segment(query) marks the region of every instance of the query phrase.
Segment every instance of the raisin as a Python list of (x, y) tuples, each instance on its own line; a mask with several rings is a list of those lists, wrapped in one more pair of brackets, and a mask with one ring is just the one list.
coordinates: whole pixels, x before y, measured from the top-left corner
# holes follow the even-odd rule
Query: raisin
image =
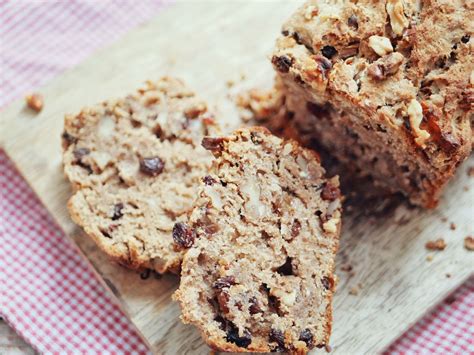
[(210, 176), (208, 175), (203, 178), (203, 180), (204, 184), (210, 186), (212, 186), (215, 182), (216, 184), (216, 180)]
[(461, 38), (461, 42), (466, 44), (467, 43), (468, 43), (470, 39), (470, 35), (467, 34), (465, 35)]
[(291, 58), (285, 55), (281, 56), (273, 56), (272, 59), (272, 63), (280, 73), (288, 73), (290, 68), (293, 64), (294, 62), (293, 58)]
[(358, 23), (358, 19), (356, 15), (352, 14), (348, 19), (348, 26), (352, 27), (355, 30), (357, 30), (359, 26)]
[(217, 295), (217, 299), (219, 306), (220, 310), (224, 313), (228, 313), (229, 311), (228, 302), (229, 304), (230, 298), (230, 294), (225, 291), (221, 290)]
[(225, 330), (227, 326), (227, 322), (226, 321), (222, 316), (218, 315), (214, 318), (214, 322), (215, 321), (219, 323), (219, 326), (221, 330)]
[(226, 336), (227, 341), (235, 344), (240, 347), (247, 348), (251, 343), (251, 337), (250, 333), (246, 330), (244, 330), (243, 335), (244, 336), (239, 336), (239, 331), (237, 327), (232, 323), (229, 323), (229, 328), (227, 332), (227, 338)]
[(202, 145), (206, 150), (215, 151), (221, 151), (223, 147), (224, 138), (220, 137), (215, 138), (213, 137), (204, 137), (202, 140)]
[(320, 69), (323, 73), (331, 69), (332, 69), (332, 63), (326, 57), (318, 55), (314, 55), (316, 56), (313, 56), (313, 60), (317, 63)]
[(165, 163), (162, 159), (156, 156), (154, 157), (143, 158), (140, 162), (140, 171), (145, 174), (151, 176), (155, 177), (162, 173), (164, 169)]
[(282, 35), (286, 37), (287, 36), (289, 36), (289, 31), (287, 30), (283, 30), (281, 33)]
[(336, 49), (332, 46), (324, 46), (321, 50), (321, 52), (323, 55), (325, 57), (329, 59), (330, 59), (336, 55), (338, 53)]
[(332, 289), (334, 285), (334, 280), (332, 278), (325, 276), (321, 279), (321, 281), (325, 289), (328, 290)]
[(236, 281), (234, 276), (226, 276), (216, 280), (213, 285), (213, 288), (218, 289), (228, 288), (229, 287), (236, 284)]
[(196, 236), (194, 230), (184, 223), (180, 222), (179, 222), (175, 224), (173, 228), (172, 235), (174, 242), (181, 248), (190, 248), (193, 244)]
[(263, 312), (256, 297), (251, 297), (249, 300), (249, 304), (250, 304), (249, 308), (249, 312), (251, 315)]
[(73, 154), (76, 160), (79, 161), (86, 155), (87, 155), (90, 153), (90, 149), (86, 148), (78, 148), (73, 151)]
[(140, 275), (140, 278), (143, 280), (148, 279), (150, 277), (151, 271), (152, 270), (146, 269), (148, 270), (144, 270)]
[(73, 136), (66, 131), (64, 131), (62, 135), (63, 143), (66, 148), (70, 145), (77, 142), (77, 138)]
[(318, 105), (318, 104), (308, 101), (306, 104), (306, 108), (310, 113), (316, 117), (321, 118), (330, 116), (329, 115), (329, 111), (327, 106)]
[(275, 342), (279, 345), (278, 346), (284, 349), (285, 347), (285, 338), (283, 332), (280, 330), (271, 328), (269, 335), (269, 341), (271, 342)]
[(114, 210), (112, 218), (114, 221), (119, 219), (123, 216), (123, 212), (122, 211), (124, 207), (124, 204), (122, 203), (118, 203), (114, 205)]
[(299, 337), (299, 340), (304, 342), (307, 344), (308, 348), (311, 348), (313, 344), (313, 335), (311, 331), (307, 328), (303, 330), (302, 330)]
[(294, 238), (300, 234), (301, 228), (301, 222), (297, 219), (295, 219), (292, 226), (291, 230), (291, 234), (292, 238)]
[(185, 110), (184, 114), (187, 119), (195, 119), (200, 115), (206, 112), (207, 111), (207, 107), (204, 105), (196, 105), (198, 106), (194, 106)]
[(321, 198), (324, 200), (329, 201), (333, 201), (340, 197), (340, 192), (338, 188), (338, 187), (331, 185), (333, 184), (327, 183), (326, 183), (323, 188), (321, 192)]
[(285, 263), (282, 265), (276, 270), (280, 275), (284, 276), (288, 276), (293, 275), (292, 259), (291, 257), (287, 257)]

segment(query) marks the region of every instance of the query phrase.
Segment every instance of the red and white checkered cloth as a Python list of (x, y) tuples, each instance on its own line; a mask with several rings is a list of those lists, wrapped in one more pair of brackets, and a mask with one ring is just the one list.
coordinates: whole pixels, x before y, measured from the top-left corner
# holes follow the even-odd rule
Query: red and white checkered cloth
[[(0, 149), (0, 315), (27, 341), (38, 351), (44, 353), (147, 353), (148, 349), (118, 306), (114, 304), (91, 268), (90, 264), (80, 256), (75, 245), (63, 233), (19, 174), (4, 153)], [(95, 0), (73, 1), (23, 0), (0, 1), (0, 107), (45, 83), (66, 69), (77, 64), (97, 49), (117, 39), (132, 28), (149, 19), (170, 1), (148, 0)], [(473, 277), (442, 304), (406, 333), (387, 350), (386, 354), (434, 353), (445, 354), (474, 354), (474, 279)]]

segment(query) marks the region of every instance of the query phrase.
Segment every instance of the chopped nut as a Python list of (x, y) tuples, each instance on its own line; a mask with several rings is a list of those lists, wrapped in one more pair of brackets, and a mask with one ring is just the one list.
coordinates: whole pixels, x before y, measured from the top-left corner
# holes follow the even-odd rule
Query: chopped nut
[(185, 117), (189, 119), (194, 119), (196, 118), (207, 111), (207, 107), (204, 103), (200, 103), (200, 104), (194, 106), (186, 109), (184, 112)]
[(32, 93), (34, 94), (27, 95), (25, 98), (28, 107), (36, 112), (40, 112), (42, 109), (44, 105), (43, 99), (42, 95), (41, 95), (37, 93)]
[(421, 104), (415, 99), (412, 99), (408, 105), (407, 112), (409, 117), (410, 125), (413, 130), (413, 132), (416, 136), (415, 141), (419, 146), (424, 147), (426, 141), (429, 139), (430, 135), (427, 131), (420, 129), (420, 125), (423, 119), (423, 112)]
[(156, 156), (154, 157), (150, 157), (144, 158), (140, 160), (140, 171), (145, 174), (150, 176), (155, 177), (162, 173), (164, 169), (165, 163), (162, 159)]
[(404, 59), (403, 55), (397, 52), (385, 56), (376, 62), (372, 63), (369, 67), (367, 73), (372, 79), (379, 80), (383, 80), (392, 75), (396, 74)]
[(429, 241), (425, 244), (425, 248), (428, 250), (435, 251), (441, 251), (445, 249), (446, 248), (446, 244), (444, 240), (441, 238), (438, 239), (434, 241)]
[(271, 289), (270, 294), (278, 298), (282, 303), (289, 307), (293, 306), (296, 300), (296, 296), (297, 296), (296, 290), (293, 290), (289, 292), (284, 291), (279, 289)]
[(228, 313), (230, 309), (229, 308), (228, 304), (230, 300), (230, 296), (229, 293), (224, 290), (220, 290), (217, 295), (217, 299), (219, 306), (220, 310), (224, 313)]
[(359, 50), (359, 43), (357, 42), (355, 43), (349, 44), (348, 46), (344, 47), (339, 50), (339, 55), (342, 59), (346, 59), (353, 56), (357, 55), (357, 54)]
[(404, 29), (409, 26), (409, 22), (404, 13), (404, 8), (402, 0), (387, 0), (386, 6), (386, 10), (390, 18), (391, 27), (394, 34), (398, 35), (402, 35)]
[(393, 48), (389, 38), (380, 36), (379, 36), (374, 35), (369, 38), (368, 44), (374, 51), (376, 53), (381, 57), (392, 52), (393, 52)]
[(474, 237), (470, 236), (468, 236), (464, 238), (464, 245), (465, 249), (469, 250), (470, 251), (474, 251)]
[(327, 221), (328, 222), (323, 223), (323, 228), (325, 232), (330, 233), (336, 233), (337, 231), (337, 225), (339, 221), (339, 219), (333, 218)]

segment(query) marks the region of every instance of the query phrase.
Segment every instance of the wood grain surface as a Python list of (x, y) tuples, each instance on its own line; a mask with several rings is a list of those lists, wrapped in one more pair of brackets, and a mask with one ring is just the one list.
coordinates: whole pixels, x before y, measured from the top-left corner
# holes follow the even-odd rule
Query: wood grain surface
[[(227, 80), (241, 81), (237, 88), (269, 86), (274, 78), (268, 58), (282, 23), (301, 2), (275, 1), (270, 2), (226, 1), (186, 1), (170, 7), (149, 23), (133, 31), (120, 41), (101, 51), (85, 62), (40, 90), (45, 98), (45, 109), (37, 116), (25, 108), (23, 100), (19, 100), (1, 113), (0, 142), (66, 233), (74, 239), (120, 302), (132, 320), (157, 354), (207, 354), (208, 350), (195, 329), (180, 323), (178, 306), (169, 298), (178, 285), (178, 277), (169, 275), (143, 280), (135, 273), (110, 262), (71, 221), (66, 210), (70, 189), (62, 174), (60, 140), (64, 114), (77, 112), (81, 107), (128, 93), (145, 81), (164, 75), (176, 75), (182, 78), (214, 107), (229, 130), (239, 124), (235, 110), (227, 98), (229, 91), (226, 85)], [(339, 282), (334, 304), (334, 325), (331, 345), (335, 354), (380, 352), (443, 297), (472, 274), (473, 258), (463, 247), (463, 237), (473, 233), (474, 179), (467, 177), (466, 168), (474, 164), (473, 159), (460, 167), (459, 172), (446, 191), (439, 207), (430, 211), (411, 208), (403, 203), (392, 203), (388, 206), (359, 206), (350, 214), (345, 216), (340, 252), (337, 259)], [(449, 246), (442, 252), (427, 252), (424, 247), (426, 241), (443, 237)], [(350, 263), (354, 272), (342, 271)], [(449, 222), (456, 223), (456, 230), (450, 230)], [(433, 255), (433, 261), (427, 261), (427, 254)]]

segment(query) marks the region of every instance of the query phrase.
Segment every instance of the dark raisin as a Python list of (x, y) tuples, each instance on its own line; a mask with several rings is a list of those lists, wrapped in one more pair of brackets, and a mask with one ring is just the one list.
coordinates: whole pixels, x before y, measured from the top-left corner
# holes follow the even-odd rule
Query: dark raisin
[(324, 343), (320, 343), (322, 344), (318, 344), (317, 343), (316, 348), (321, 348), (319, 349), (324, 348), (326, 347), (326, 344)]
[(299, 74), (295, 76), (294, 79), (296, 83), (302, 86), (306, 85), (305, 84), (304, 80), (302, 79), (301, 74), (300, 76)]
[(336, 55), (338, 53), (336, 49), (332, 46), (324, 46), (321, 50), (321, 52), (323, 55), (325, 57), (329, 59), (330, 59)]
[(204, 184), (210, 186), (212, 186), (215, 182), (216, 184), (216, 180), (210, 176), (208, 175), (203, 178), (203, 180)]
[(154, 157), (143, 158), (140, 162), (140, 171), (145, 174), (151, 176), (155, 177), (162, 173), (164, 169), (165, 163), (163, 160), (156, 156)]
[(271, 342), (275, 342), (279, 345), (278, 346), (284, 349), (285, 345), (285, 338), (283, 332), (280, 330), (271, 328), (269, 335), (269, 341)]
[(302, 40), (302, 39), (299, 34), (300, 33), (294, 32), (292, 35), (293, 39), (299, 44), (301, 45), (303, 41)]
[(122, 211), (124, 207), (124, 204), (122, 203), (118, 203), (114, 205), (114, 210), (112, 218), (113, 221), (120, 219), (123, 215)]
[(100, 230), (103, 236), (107, 238), (112, 239), (112, 237), (109, 230), (101, 228)]
[(251, 315), (263, 312), (256, 297), (251, 297), (249, 300), (249, 312)]
[(461, 42), (466, 44), (467, 43), (468, 43), (470, 39), (470, 35), (467, 34), (465, 35), (461, 38)]
[(318, 55), (314, 56), (313, 57), (313, 58), (318, 65), (322, 72), (328, 71), (328, 70), (332, 69), (332, 63), (326, 57)]
[(286, 119), (291, 120), (294, 118), (295, 114), (295, 112), (291, 111), (287, 111), (286, 114)]
[(226, 276), (216, 280), (213, 285), (213, 288), (218, 289), (228, 288), (229, 287), (236, 284), (236, 281), (234, 276)]
[(230, 300), (230, 296), (229, 293), (223, 290), (221, 290), (217, 295), (217, 299), (219, 306), (220, 310), (224, 313), (228, 313), (229, 312), (229, 308), (228, 304)]
[(306, 104), (306, 108), (310, 113), (316, 117), (321, 118), (328, 117), (329, 115), (329, 111), (327, 106), (318, 105), (318, 104), (308, 101)]
[(86, 148), (78, 148), (73, 151), (74, 156), (77, 161), (80, 161), (84, 156), (89, 154), (90, 153), (90, 149)]
[(239, 336), (239, 331), (237, 327), (232, 323), (229, 323), (229, 328), (227, 332), (227, 338), (226, 336), (227, 341), (235, 344), (240, 347), (247, 348), (251, 343), (251, 337), (250, 333), (246, 330), (244, 330), (243, 335), (244, 336)]
[(308, 329), (307, 328), (303, 330), (302, 330), (299, 337), (299, 340), (304, 342), (307, 344), (308, 348), (311, 348), (313, 345), (313, 336), (312, 332)]
[(146, 269), (148, 270), (144, 270), (140, 275), (140, 278), (143, 280), (148, 279), (150, 277), (151, 271), (150, 269)]
[(281, 56), (273, 56), (272, 59), (272, 63), (280, 73), (288, 73), (290, 68), (293, 64), (294, 62), (293, 58), (291, 58), (285, 55)]
[(227, 326), (227, 322), (226, 321), (222, 316), (218, 315), (214, 318), (214, 322), (215, 321), (219, 323), (219, 326), (221, 330), (225, 330)]
[(289, 31), (288, 30), (284, 30), (281, 32), (283, 36), (289, 36)]
[(358, 19), (356, 15), (352, 14), (348, 19), (348, 26), (352, 27), (355, 30), (359, 29), (358, 28)]
[(215, 151), (221, 151), (223, 147), (224, 138), (220, 137), (204, 137), (202, 140), (202, 145), (206, 150)]
[(326, 183), (323, 188), (321, 192), (321, 198), (324, 200), (329, 201), (333, 201), (340, 197), (340, 192), (339, 188), (329, 183)]
[(77, 142), (77, 138), (73, 136), (66, 131), (64, 131), (62, 135), (63, 143), (66, 148), (70, 145)]
[(174, 225), (172, 233), (173, 240), (177, 244), (179, 248), (190, 248), (193, 244), (196, 236), (194, 230), (184, 223), (180, 222), (179, 222)]
[(325, 289), (328, 290), (332, 289), (332, 288), (334, 285), (334, 280), (332, 278), (325, 276), (321, 279), (321, 281)]
[(301, 230), (301, 222), (297, 219), (295, 219), (292, 226), (291, 231), (291, 236), (294, 238), (299, 235), (299, 234)]
[(287, 257), (285, 263), (279, 267), (278, 267), (276, 271), (281, 275), (284, 276), (288, 276), (293, 275), (292, 259), (291, 257)]

